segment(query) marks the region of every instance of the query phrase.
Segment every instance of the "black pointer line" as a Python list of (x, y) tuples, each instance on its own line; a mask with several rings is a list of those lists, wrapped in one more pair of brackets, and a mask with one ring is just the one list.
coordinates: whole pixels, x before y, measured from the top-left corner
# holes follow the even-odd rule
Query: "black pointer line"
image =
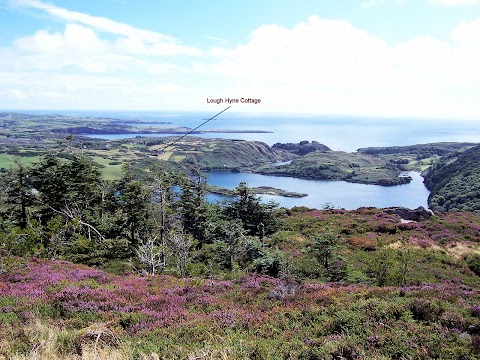
[(198, 126), (191, 130), (187, 133), (170, 143), (165, 145), (165, 149), (170, 146), (171, 146), (182, 139), (190, 134), (208, 122), (224, 112), (230, 108), (232, 106), (229, 106), (223, 110), (212, 117), (208, 119), (204, 122)]

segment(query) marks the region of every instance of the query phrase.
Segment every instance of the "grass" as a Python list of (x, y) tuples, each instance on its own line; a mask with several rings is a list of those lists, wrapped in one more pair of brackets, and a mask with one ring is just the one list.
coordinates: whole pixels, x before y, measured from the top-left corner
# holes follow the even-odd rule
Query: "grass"
[(4, 154), (0, 154), (0, 168), (10, 169), (15, 167), (16, 166), (15, 161), (19, 161), (23, 164), (27, 166), (36, 163), (40, 161), (42, 157), (40, 156), (25, 156), (11, 155), (3, 153)]
[(92, 156), (91, 158), (93, 161), (101, 166), (100, 170), (103, 178), (106, 180), (116, 180), (121, 178), (123, 173), (123, 162), (119, 164), (114, 164), (116, 165), (111, 164), (113, 160), (108, 158), (106, 158), (99, 156)]

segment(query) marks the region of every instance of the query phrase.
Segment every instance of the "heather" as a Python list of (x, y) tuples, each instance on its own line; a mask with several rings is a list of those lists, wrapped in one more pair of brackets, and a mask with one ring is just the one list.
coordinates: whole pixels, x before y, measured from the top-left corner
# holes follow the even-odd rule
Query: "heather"
[(153, 353), (166, 358), (190, 358), (196, 354), (226, 354), (231, 358), (340, 358), (452, 358), (474, 359), (479, 355), (480, 329), (480, 289), (464, 284), (458, 279), (431, 284), (408, 285), (396, 287), (382, 287), (360, 284), (323, 283), (285, 278), (281, 279), (255, 274), (247, 274), (232, 280), (213, 280), (197, 278), (177, 278), (163, 275), (142, 277), (137, 275), (120, 276), (65, 262), (33, 259), (20, 263), (10, 272), (3, 273), (0, 278), (1, 351), (7, 358), (15, 353), (27, 356), (37, 344), (33, 329), (40, 323), (62, 334), (62, 346), (55, 350), (60, 355), (82, 355), (82, 350), (91, 346), (117, 348), (127, 347), (134, 358)]
[[(120, 275), (61, 260), (17, 258), (11, 261), (0, 276), (1, 351), (4, 357), (31, 357), (86, 358), (97, 356), (104, 358), (181, 358), (336, 359), (439, 358), (476, 359), (480, 352), (480, 292), (478, 277), (468, 260), (474, 256), (478, 243), (478, 216), (474, 213), (440, 213), (428, 220), (405, 224), (378, 209), (367, 208), (351, 211), (333, 209), (317, 210), (295, 208), (284, 213), (279, 230), (263, 239), (265, 250), (281, 254), (282, 268), (276, 277), (262, 274), (262, 267), (257, 268), (246, 258), (255, 251), (248, 247), (234, 255), (234, 269), (219, 271), (214, 275), (181, 277), (168, 275), (140, 275), (133, 270)], [(324, 267), (325, 250), (318, 259), (316, 252), (323, 250), (322, 245), (329, 244), (331, 265)]]
[(126, 167), (119, 181), (103, 182), (92, 161), (75, 153), (65, 158), (47, 157), (29, 169), (22, 166), (0, 177), (4, 190), (0, 196), (0, 357), (16, 359), (84, 358), (141, 359), (173, 358), (272, 359), (284, 358), (301, 359), (477, 359), (480, 353), (480, 213), (464, 211), (436, 212), (433, 216), (408, 222), (383, 209), (366, 208), (350, 211), (326, 206), (322, 209), (280, 208), (274, 203), (263, 204), (243, 182), (235, 190), (232, 199), (212, 205), (205, 200), (206, 179), (194, 168), (177, 171), (158, 165), (147, 169)]

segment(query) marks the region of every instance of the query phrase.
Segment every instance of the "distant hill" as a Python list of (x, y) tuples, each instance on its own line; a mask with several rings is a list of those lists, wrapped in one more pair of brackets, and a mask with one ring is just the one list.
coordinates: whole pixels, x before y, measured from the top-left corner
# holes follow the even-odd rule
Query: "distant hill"
[(271, 147), (274, 149), (279, 149), (286, 150), (300, 156), (313, 152), (318, 151), (324, 152), (331, 151), (329, 147), (316, 141), (308, 142), (310, 141), (302, 141), (299, 143), (276, 143)]
[(362, 154), (378, 155), (381, 154), (385, 155), (390, 154), (415, 155), (419, 158), (425, 158), (433, 156), (445, 156), (454, 153), (458, 153), (476, 145), (475, 143), (445, 142), (440, 142), (438, 143), (432, 143), (401, 146), (375, 147), (359, 148), (358, 152)]
[(436, 164), (431, 167), (425, 177), (425, 184), (431, 192), (429, 199), (429, 206), (433, 209), (438, 211), (463, 210), (480, 210), (480, 146), (476, 146), (461, 153), (457, 156), (451, 156), (445, 157)]
[(318, 180), (341, 180), (349, 182), (390, 186), (408, 183), (412, 179), (409, 177), (399, 177), (400, 171), (396, 165), (391, 163), (387, 159), (374, 155), (370, 155), (337, 151), (326, 151), (328, 152), (315, 151), (294, 159), (291, 163), (282, 165), (263, 165), (253, 170), (259, 174), (286, 176)]
[[(280, 162), (293, 159), (295, 155), (287, 151), (280, 149), (274, 149), (265, 143), (257, 141), (222, 139), (208, 139), (190, 136), (180, 140), (174, 137), (147, 140), (146, 144), (151, 152), (157, 152), (158, 158), (182, 164), (189, 164), (198, 166), (201, 170), (214, 170), (218, 169), (227, 170), (234, 170), (247, 169), (253, 166), (257, 166), (262, 164)], [(171, 146), (164, 146), (172, 142), (175, 143)]]

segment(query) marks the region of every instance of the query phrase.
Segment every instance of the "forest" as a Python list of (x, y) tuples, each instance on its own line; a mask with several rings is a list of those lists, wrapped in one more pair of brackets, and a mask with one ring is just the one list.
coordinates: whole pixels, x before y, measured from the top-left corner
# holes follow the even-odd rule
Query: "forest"
[[(205, 178), (198, 169), (181, 172), (177, 169), (169, 169), (167, 162), (145, 169), (125, 165), (123, 176), (117, 181), (103, 181), (100, 172), (87, 157), (77, 154), (71, 154), (70, 158), (47, 155), (39, 162), (26, 167), (19, 162), (16, 168), (2, 174), (2, 197), (1, 202), (2, 230), (6, 238), (10, 238), (6, 247), (9, 253), (17, 256), (32, 255), (63, 259), (98, 266), (112, 263), (118, 266), (127, 259), (134, 259), (130, 265), (144, 272), (152, 274), (164, 272), (185, 276), (191, 247), (198, 250), (209, 246), (214, 247), (203, 255), (213, 257), (208, 261), (204, 259), (204, 272), (221, 268), (232, 269), (232, 259), (241, 236), (257, 236), (260, 242), (263, 237), (272, 233), (278, 228), (275, 214), (278, 210), (275, 204), (262, 204), (259, 199), (252, 195), (244, 184), (240, 184), (235, 193), (235, 200), (220, 205), (210, 204), (205, 200), (206, 188)], [(209, 262), (213, 268), (209, 270)]]

